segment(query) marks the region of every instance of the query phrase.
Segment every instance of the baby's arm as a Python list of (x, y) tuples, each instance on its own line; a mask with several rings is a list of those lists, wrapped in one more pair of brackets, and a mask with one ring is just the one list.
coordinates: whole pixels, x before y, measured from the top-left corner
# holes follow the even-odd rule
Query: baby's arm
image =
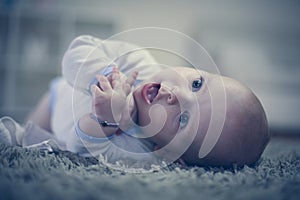
[(144, 67), (148, 65), (155, 63), (155, 61), (147, 50), (144, 50), (135, 45), (120, 41), (108, 40), (103, 40), (90, 36), (84, 35), (78, 37), (72, 41), (67, 51), (65, 52), (62, 63), (62, 73), (64, 77), (70, 85), (82, 91), (90, 93), (90, 86), (93, 81), (96, 74), (108, 75), (110, 72), (109, 66), (117, 65), (122, 73), (129, 75), (135, 70), (139, 71), (139, 78), (144, 79), (148, 77), (153, 71), (155, 67)]
[(137, 77), (137, 71), (133, 72), (133, 73), (130, 77), (125, 79), (121, 79), (119, 71), (115, 66), (109, 81), (107, 77), (101, 75), (97, 75), (96, 77), (99, 83), (98, 85), (93, 85), (92, 88), (93, 99), (92, 108), (93, 113), (89, 113), (85, 115), (81, 118), (79, 122), (79, 126), (80, 130), (90, 136), (97, 137), (108, 137), (116, 133), (119, 128), (118, 126), (101, 126), (99, 123), (100, 120), (115, 124), (120, 124), (130, 120), (126, 119), (123, 114), (125, 110), (129, 107), (127, 99), (131, 91), (131, 88)]

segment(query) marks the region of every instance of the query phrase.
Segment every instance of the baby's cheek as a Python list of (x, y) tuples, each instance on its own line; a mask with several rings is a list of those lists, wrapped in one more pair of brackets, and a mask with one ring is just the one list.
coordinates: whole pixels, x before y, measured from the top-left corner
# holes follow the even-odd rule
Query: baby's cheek
[(156, 135), (162, 135), (158, 133), (160, 133), (165, 132), (162, 130), (165, 130), (165, 126), (167, 117), (167, 113), (165, 111), (162, 107), (162, 106), (158, 104), (153, 104), (155, 105), (151, 106), (149, 110), (145, 109), (143, 110), (139, 110), (138, 119), (138, 124), (142, 130), (145, 135), (150, 138)]
[(177, 125), (172, 122), (170, 123), (165, 123), (165, 125), (161, 132), (160, 132), (157, 134), (159, 139), (159, 141), (162, 145), (166, 145), (170, 143), (178, 133), (178, 129), (179, 125)]
[(143, 111), (139, 112), (139, 126), (143, 127), (149, 124), (150, 124), (151, 120), (149, 115), (148, 112), (147, 113), (144, 109)]

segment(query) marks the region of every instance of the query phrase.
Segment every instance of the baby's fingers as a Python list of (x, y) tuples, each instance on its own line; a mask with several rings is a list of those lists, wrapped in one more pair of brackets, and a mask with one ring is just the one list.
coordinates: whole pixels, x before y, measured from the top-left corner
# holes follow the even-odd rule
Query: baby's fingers
[(126, 83), (130, 85), (130, 87), (133, 85), (136, 80), (138, 75), (138, 71), (134, 71), (131, 75), (127, 80)]
[(133, 85), (136, 80), (138, 75), (138, 71), (134, 71), (130, 77), (126, 80), (126, 85), (125, 83), (124, 88), (126, 95), (128, 95), (130, 93), (132, 85)]
[(103, 95), (103, 91), (101, 91), (99, 87), (96, 85), (92, 85), (91, 88), (93, 98), (95, 99)]
[(112, 89), (112, 88), (109, 81), (108, 81), (107, 77), (105, 77), (102, 75), (97, 75), (96, 77), (99, 83), (100, 89), (105, 92), (106, 91), (111, 91)]
[(119, 83), (120, 77), (120, 73), (117, 67), (115, 66), (113, 69), (111, 78), (112, 80), (111, 79), (112, 88), (116, 88), (118, 83)]

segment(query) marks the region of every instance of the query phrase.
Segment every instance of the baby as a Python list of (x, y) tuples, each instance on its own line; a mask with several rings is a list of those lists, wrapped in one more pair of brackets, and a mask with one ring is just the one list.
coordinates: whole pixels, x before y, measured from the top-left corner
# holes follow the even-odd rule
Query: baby
[[(64, 56), (62, 69), (63, 77), (52, 82), (50, 92), (45, 95), (29, 119), (54, 134), (50, 134), (44, 130), (38, 131), (35, 138), (42, 138), (39, 142), (51, 140), (56, 142), (61, 149), (78, 153), (83, 156), (96, 156), (103, 155), (110, 162), (127, 159), (150, 162), (155, 162), (157, 158), (186, 165), (231, 167), (234, 163), (239, 166), (253, 164), (259, 159), (269, 139), (266, 116), (261, 104), (254, 94), (247, 88), (240, 83), (230, 78), (187, 67), (168, 67), (157, 64), (148, 52), (133, 45), (117, 41), (105, 41), (89, 36), (80, 36), (73, 41)], [(15, 144), (26, 146), (34, 145), (38, 142), (31, 143), (27, 136), (29, 131), (24, 130), (16, 124), (14, 129), (8, 127), (15, 123), (7, 119), (0, 123), (2, 131), (6, 128)]]

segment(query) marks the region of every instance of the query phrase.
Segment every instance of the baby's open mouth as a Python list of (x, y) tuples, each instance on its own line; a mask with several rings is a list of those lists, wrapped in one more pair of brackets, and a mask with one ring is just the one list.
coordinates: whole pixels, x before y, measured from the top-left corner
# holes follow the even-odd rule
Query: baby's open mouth
[(151, 104), (157, 95), (159, 91), (160, 87), (160, 84), (156, 83), (150, 83), (146, 84), (143, 88), (142, 93), (144, 98), (147, 102), (147, 103)]

